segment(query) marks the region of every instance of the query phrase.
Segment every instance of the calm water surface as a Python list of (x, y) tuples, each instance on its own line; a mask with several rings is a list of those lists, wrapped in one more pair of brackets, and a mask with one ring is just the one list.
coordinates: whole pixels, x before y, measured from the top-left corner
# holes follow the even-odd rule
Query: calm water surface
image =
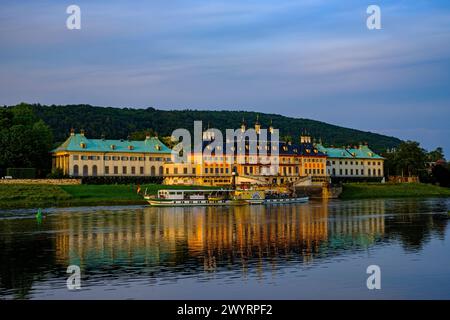
[[(108, 207), (49, 209), (47, 217), (39, 222), (32, 211), (4, 211), (0, 213), (0, 299), (256, 299), (328, 299), (332, 298), (355, 299), (417, 299), (450, 299), (450, 226), (446, 214), (450, 207), (450, 199), (427, 199), (389, 200), (374, 200), (314, 202), (298, 205), (207, 208)], [(368, 290), (366, 286), (366, 268), (373, 263), (381, 267), (382, 290)], [(81, 290), (71, 291), (66, 288), (67, 266), (80, 265), (82, 273)]]

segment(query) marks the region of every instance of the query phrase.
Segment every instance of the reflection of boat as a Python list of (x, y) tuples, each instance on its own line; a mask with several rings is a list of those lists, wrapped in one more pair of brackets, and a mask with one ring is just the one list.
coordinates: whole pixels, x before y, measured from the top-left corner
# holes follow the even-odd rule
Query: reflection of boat
[(231, 205), (235, 206), (240, 205), (246, 205), (249, 203), (244, 200), (236, 197), (233, 190), (173, 190), (163, 189), (158, 191), (157, 196), (151, 196), (145, 195), (144, 198), (153, 206), (218, 206)]

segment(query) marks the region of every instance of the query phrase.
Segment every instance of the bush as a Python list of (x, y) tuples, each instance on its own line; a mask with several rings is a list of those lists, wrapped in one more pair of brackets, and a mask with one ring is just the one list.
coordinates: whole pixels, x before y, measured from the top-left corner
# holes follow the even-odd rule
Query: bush
[(146, 176), (142, 177), (138, 176), (90, 176), (86, 177), (82, 177), (82, 184), (102, 185), (103, 184), (161, 184), (163, 180), (163, 177), (153, 176)]
[(65, 173), (63, 171), (61, 168), (53, 168), (51, 172), (47, 176), (47, 178), (52, 179), (59, 179), (68, 178), (68, 176), (63, 174)]
[(34, 168), (7, 168), (6, 172), (6, 176), (11, 176), (15, 179), (32, 179), (36, 178), (36, 169)]

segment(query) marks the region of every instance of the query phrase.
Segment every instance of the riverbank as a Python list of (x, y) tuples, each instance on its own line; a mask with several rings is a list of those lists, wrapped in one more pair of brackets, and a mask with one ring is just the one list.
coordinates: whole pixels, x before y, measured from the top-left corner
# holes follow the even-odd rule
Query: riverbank
[[(147, 204), (141, 195), (137, 194), (136, 185), (22, 185), (18, 184), (16, 185), (0, 185), (0, 209), (32, 208), (45, 207), (87, 206), (108, 205), (143, 205)], [(141, 194), (147, 189), (147, 193), (152, 194), (156, 194), (158, 189), (191, 189), (195, 186), (168, 186), (156, 184), (141, 185)]]
[(416, 183), (388, 183), (384, 184), (376, 183), (349, 183), (343, 185), (343, 191), (339, 198), (344, 199), (359, 199), (382, 198), (404, 198), (411, 197), (415, 198), (434, 197), (450, 197), (450, 189), (428, 184)]

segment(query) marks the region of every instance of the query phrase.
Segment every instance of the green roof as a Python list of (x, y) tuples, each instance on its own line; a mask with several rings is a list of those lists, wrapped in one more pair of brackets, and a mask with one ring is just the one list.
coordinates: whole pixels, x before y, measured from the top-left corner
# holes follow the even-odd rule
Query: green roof
[(384, 158), (372, 151), (369, 147), (365, 145), (361, 145), (357, 148), (345, 148), (325, 147), (321, 144), (316, 144), (316, 148), (327, 155), (327, 157), (332, 158), (366, 159), (384, 159)]
[(51, 152), (67, 151), (86, 152), (116, 152), (139, 153), (155, 153), (166, 154), (171, 153), (171, 149), (162, 143), (158, 138), (154, 137), (147, 138), (143, 141), (124, 140), (91, 139), (90, 139), (81, 134), (73, 134), (62, 144)]

